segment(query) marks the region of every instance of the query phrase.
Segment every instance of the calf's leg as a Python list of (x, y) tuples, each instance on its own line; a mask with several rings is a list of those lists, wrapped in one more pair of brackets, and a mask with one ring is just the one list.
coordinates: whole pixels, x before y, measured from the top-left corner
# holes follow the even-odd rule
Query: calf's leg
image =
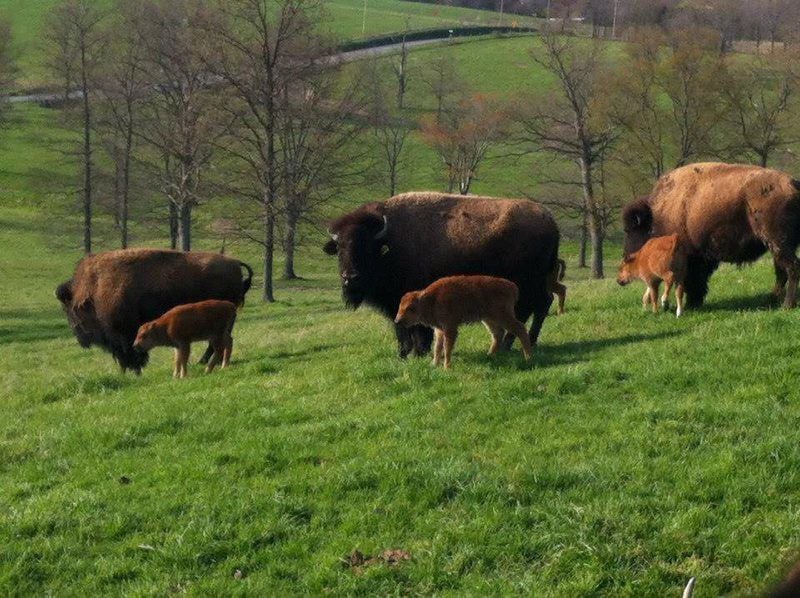
[(450, 327), (443, 330), (444, 344), (444, 368), (449, 370), (450, 366), (452, 352), (457, 338), (458, 332), (457, 327)]
[(173, 370), (173, 378), (177, 378), (180, 377), (180, 353), (177, 347), (174, 349)]
[(177, 357), (179, 373), (179, 378), (185, 378), (188, 374), (188, 370), (187, 366), (190, 355), (190, 344), (186, 343), (178, 345), (177, 350)]
[(784, 295), (788, 277), (785, 269), (779, 265), (777, 258), (773, 258), (774, 269), (775, 273), (776, 281), (773, 293), (778, 299), (783, 298)]
[(198, 363), (203, 365), (207, 364), (212, 355), (214, 351), (214, 347), (210, 341), (206, 349)]
[(658, 312), (658, 290), (659, 284), (651, 282), (652, 283), (648, 283), (648, 289), (652, 306), (652, 310), (654, 314)]
[(676, 285), (675, 295), (677, 306), (676, 313), (676, 317), (680, 317), (683, 313), (684, 299), (684, 290), (683, 285), (680, 283)]
[(233, 338), (229, 334), (225, 340), (221, 368), (225, 368), (229, 365), (232, 352), (233, 344)]
[(508, 313), (504, 314), (503, 320), (499, 322), (507, 331), (515, 335), (520, 340), (524, 356), (526, 360), (530, 360), (532, 351), (532, 347), (530, 338), (523, 324), (515, 318), (513, 310), (509, 309)]
[(214, 348), (214, 352), (207, 365), (205, 371), (206, 373), (210, 373), (219, 362), (223, 359), (225, 348), (225, 343), (224, 339), (217, 338), (212, 340), (212, 344)]
[(648, 305), (650, 301), (650, 290), (649, 286), (646, 286), (644, 292), (642, 299), (642, 306), (643, 310), (646, 310)]
[(566, 286), (560, 283), (556, 282), (553, 286), (554, 286), (554, 292), (558, 298), (558, 302), (557, 315), (563, 315), (565, 311), (564, 307), (567, 290)]
[(444, 335), (442, 330), (437, 327), (434, 331), (434, 340), (433, 359), (432, 363), (435, 367), (439, 365), (443, 356), (444, 344)]
[(505, 331), (503, 327), (497, 324), (497, 322), (485, 320), (483, 323), (489, 331), (492, 337), (492, 341), (488, 353), (490, 355), (495, 354), (498, 350), (503, 340)]

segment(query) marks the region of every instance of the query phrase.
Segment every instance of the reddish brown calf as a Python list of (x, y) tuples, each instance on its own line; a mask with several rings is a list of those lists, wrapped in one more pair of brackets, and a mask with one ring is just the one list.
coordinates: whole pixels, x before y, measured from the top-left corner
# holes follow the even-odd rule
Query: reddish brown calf
[(191, 343), (207, 339), (214, 352), (206, 367), (206, 373), (210, 373), (220, 361), (223, 368), (229, 364), (233, 344), (232, 331), (236, 316), (236, 305), (232, 302), (220, 300), (207, 300), (201, 302), (176, 306), (157, 319), (142, 325), (139, 329), (133, 345), (135, 349), (147, 351), (157, 346), (175, 346), (175, 356), (173, 376), (182, 378), (186, 377)]
[(434, 351), (433, 364), (438, 366), (443, 355), (445, 368), (449, 368), (453, 349), (457, 336), (459, 324), (482, 321), (491, 333), (493, 340), (488, 354), (496, 353), (501, 343), (506, 330), (519, 338), (526, 360), (531, 358), (531, 342), (523, 323), (516, 319), (515, 308), (519, 294), (517, 285), (506, 279), (489, 276), (451, 276), (436, 281), (423, 290), (406, 293), (401, 300), (395, 323), (407, 326), (422, 324), (434, 328)]
[(658, 311), (657, 297), (661, 281), (665, 282), (665, 289), (661, 299), (663, 309), (668, 309), (668, 297), (673, 284), (676, 285), (675, 296), (677, 305), (676, 316), (682, 315), (684, 304), (684, 287), (687, 271), (687, 262), (686, 255), (679, 242), (677, 233), (667, 236), (653, 238), (646, 242), (640, 250), (623, 259), (619, 269), (617, 281), (622, 287), (637, 278), (643, 281), (647, 286), (642, 299), (643, 306), (646, 310), (648, 302), (652, 303), (653, 314)]

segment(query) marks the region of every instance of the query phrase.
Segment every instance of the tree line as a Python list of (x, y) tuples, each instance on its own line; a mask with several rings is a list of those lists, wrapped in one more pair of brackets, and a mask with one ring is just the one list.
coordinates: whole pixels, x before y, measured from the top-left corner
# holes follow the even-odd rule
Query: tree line
[[(64, 121), (76, 134), (84, 250), (90, 253), (96, 211), (111, 215), (122, 247), (130, 242), (131, 215), (149, 192), (153, 223), (167, 227), (172, 247), (190, 251), (196, 211), (224, 197), (225, 217), (213, 225), (222, 238), (236, 236), (260, 245), (263, 258), (263, 299), (273, 301), (276, 251), (283, 250), (285, 279), (296, 277), (294, 257), (305, 223), (315, 225), (338, 197), (367, 186), (395, 195), (409, 169), (409, 139), (423, 141), (437, 157), (444, 191), (467, 194), (491, 163), (518, 161), (529, 166), (519, 189), (574, 223), (580, 244), (579, 265), (603, 277), (603, 245), (622, 203), (647, 191), (655, 178), (675, 167), (707, 158), (792, 167), (798, 135), (800, 63), (792, 46), (756, 56), (730, 55), (722, 50), (719, 31), (694, 25), (680, 29), (640, 28), (629, 32), (630, 42), (611, 51), (605, 42), (560, 34), (558, 25), (544, 31), (525, 59), (550, 75), (553, 85), (507, 96), (476, 92), (446, 50), (438, 50), (424, 68), (410, 59), (406, 43), (385, 60), (362, 60), (348, 70), (335, 58), (336, 42), (318, 30), (325, 8), (316, 0), (123, 0), (105, 13), (89, 0), (62, 0), (53, 11), (45, 33), (50, 69), (60, 82)], [(407, 90), (424, 88), (433, 108), (408, 107)], [(0, 74), (14, 70), (3, 62), (3, 38), (0, 34)]]

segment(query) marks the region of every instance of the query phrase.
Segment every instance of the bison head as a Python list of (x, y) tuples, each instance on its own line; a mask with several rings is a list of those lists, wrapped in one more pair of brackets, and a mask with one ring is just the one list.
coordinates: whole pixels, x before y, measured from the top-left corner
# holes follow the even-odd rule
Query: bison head
[(653, 219), (652, 210), (649, 204), (649, 198), (645, 197), (636, 200), (628, 204), (623, 210), (623, 224), (625, 233), (624, 250), (624, 255), (627, 256), (639, 250), (649, 239), (652, 235)]
[(343, 297), (346, 305), (356, 308), (370, 295), (376, 283), (381, 257), (387, 252), (386, 238), (390, 226), (387, 217), (381, 213), (374, 203), (355, 212), (344, 216), (333, 223), (329, 230), (331, 238), (323, 249), (330, 255), (338, 255)]
[(101, 328), (96, 319), (91, 299), (86, 299), (76, 304), (73, 293), (73, 280), (71, 279), (57, 286), (55, 296), (61, 303), (71, 328), (80, 345), (85, 348), (102, 340)]

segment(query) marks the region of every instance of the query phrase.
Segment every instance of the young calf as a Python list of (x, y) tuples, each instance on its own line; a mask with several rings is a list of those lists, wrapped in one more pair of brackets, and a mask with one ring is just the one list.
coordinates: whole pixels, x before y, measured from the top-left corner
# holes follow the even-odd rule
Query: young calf
[(673, 284), (676, 285), (675, 296), (677, 305), (676, 316), (680, 316), (683, 312), (684, 300), (684, 285), (687, 269), (687, 263), (686, 256), (679, 243), (677, 233), (667, 236), (652, 238), (645, 243), (640, 250), (625, 258), (620, 266), (617, 281), (620, 285), (624, 286), (636, 278), (641, 279), (647, 286), (642, 299), (643, 306), (646, 310), (648, 302), (652, 302), (652, 309), (655, 314), (658, 310), (657, 297), (661, 280), (666, 284), (661, 300), (662, 307), (668, 309), (668, 297)]
[(529, 336), (523, 324), (516, 319), (514, 308), (520, 294), (517, 285), (506, 279), (488, 276), (451, 276), (436, 281), (423, 290), (406, 293), (401, 300), (395, 322), (407, 326), (421, 324), (434, 328), (434, 351), (433, 364), (438, 366), (443, 355), (445, 369), (449, 368), (453, 348), (456, 340), (459, 324), (482, 321), (490, 331), (492, 338), (489, 354), (496, 353), (506, 331), (516, 335), (522, 344), (525, 358), (530, 359), (531, 345)]
[(564, 277), (566, 268), (566, 264), (564, 260), (559, 258), (553, 271), (547, 276), (547, 285), (549, 293), (556, 295), (558, 299), (558, 315), (563, 315), (567, 287), (560, 282)]
[(173, 377), (186, 378), (191, 342), (208, 340), (214, 352), (206, 367), (206, 373), (211, 372), (218, 362), (222, 362), (221, 367), (226, 367), (229, 363), (232, 350), (233, 340), (231, 335), (236, 316), (236, 305), (232, 302), (220, 300), (207, 300), (201, 302), (177, 306), (155, 320), (143, 324), (139, 329), (133, 345), (135, 349), (147, 351), (157, 346), (175, 346), (175, 355)]

